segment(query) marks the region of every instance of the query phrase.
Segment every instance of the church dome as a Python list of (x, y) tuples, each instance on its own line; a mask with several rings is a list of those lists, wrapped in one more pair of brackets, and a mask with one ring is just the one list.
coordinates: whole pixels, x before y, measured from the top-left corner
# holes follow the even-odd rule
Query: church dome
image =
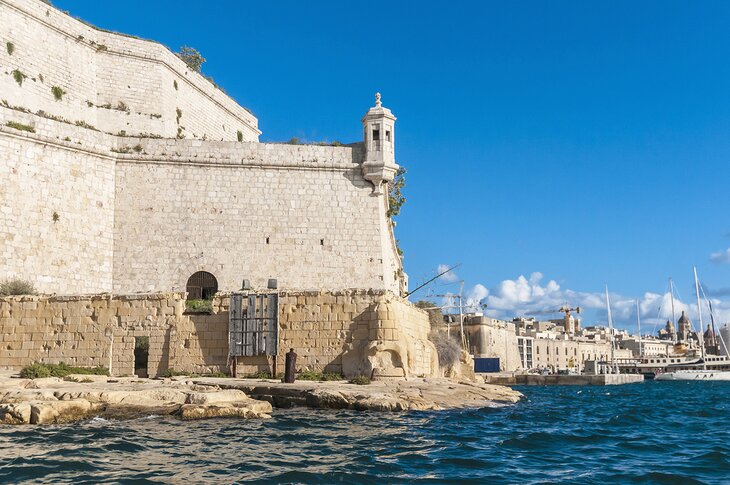
[(688, 317), (686, 316), (684, 311), (682, 311), (682, 313), (678, 321), (679, 324), (689, 324), (690, 322)]

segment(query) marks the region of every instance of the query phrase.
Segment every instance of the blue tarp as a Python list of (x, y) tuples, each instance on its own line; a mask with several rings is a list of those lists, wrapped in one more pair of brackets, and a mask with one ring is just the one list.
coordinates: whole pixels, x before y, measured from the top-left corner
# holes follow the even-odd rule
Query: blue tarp
[(500, 372), (500, 358), (474, 358), (474, 368), (475, 372), (480, 373)]

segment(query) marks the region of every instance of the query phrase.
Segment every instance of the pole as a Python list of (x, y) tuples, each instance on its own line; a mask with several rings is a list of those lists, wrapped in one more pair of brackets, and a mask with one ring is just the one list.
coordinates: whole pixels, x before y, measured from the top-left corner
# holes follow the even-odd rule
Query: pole
[(608, 320), (609, 328), (611, 343), (610, 353), (611, 357), (611, 369), (612, 373), (617, 373), (615, 367), (615, 340), (613, 330), (612, 315), (611, 311), (609, 295), (607, 285), (605, 287), (605, 292), (607, 308)]
[[(674, 300), (673, 293), (674, 293), (673, 288), (673, 281), (671, 277), (669, 278), (670, 294), (671, 301), (672, 317), (672, 326), (678, 325), (676, 320)], [(676, 345), (677, 342), (678, 328), (675, 328), (674, 336), (673, 340)]]
[(640, 317), (640, 310), (639, 301), (637, 298), (636, 302), (637, 316), (638, 329), (639, 339), (639, 355), (640, 359), (643, 356), (642, 345), (641, 322)]
[(460, 330), (461, 344), (463, 349), (466, 350), (465, 338), (464, 329), (464, 321), (462, 301), (462, 294), (464, 283), (462, 280), (460, 287), (459, 297), (459, 308)]
[(701, 304), (699, 292), (699, 286), (697, 273), (696, 266), (693, 266), (693, 270), (694, 274), (696, 294), (698, 309), (699, 325), (699, 329), (697, 334), (700, 344), (701, 356), (703, 363), (703, 369), (707, 370), (706, 369), (705, 356), (705, 351), (703, 334), (703, 324), (702, 317)]

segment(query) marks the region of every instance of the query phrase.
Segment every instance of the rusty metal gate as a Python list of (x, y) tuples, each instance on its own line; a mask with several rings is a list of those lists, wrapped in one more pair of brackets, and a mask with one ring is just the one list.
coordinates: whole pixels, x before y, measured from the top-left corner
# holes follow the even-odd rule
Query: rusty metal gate
[(278, 349), (279, 332), (278, 317), (278, 294), (274, 293), (262, 294), (249, 294), (233, 293), (230, 300), (229, 325), (229, 355), (234, 357), (241, 356), (256, 356), (261, 355), (276, 356)]

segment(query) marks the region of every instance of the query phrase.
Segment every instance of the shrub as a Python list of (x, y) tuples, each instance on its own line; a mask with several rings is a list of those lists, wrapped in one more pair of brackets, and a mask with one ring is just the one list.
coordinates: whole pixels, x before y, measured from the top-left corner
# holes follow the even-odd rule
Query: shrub
[(121, 111), (129, 112), (129, 108), (123, 101), (119, 101), (116, 107), (116, 110)]
[(180, 119), (182, 116), (182, 111), (180, 108), (176, 108), (176, 121), (178, 125), (180, 120)]
[(207, 313), (212, 313), (212, 300), (190, 299), (192, 300), (186, 300), (186, 310), (190, 312)]
[(15, 279), (10, 279), (0, 282), (0, 296), (23, 295), (35, 295), (37, 292), (34, 286), (30, 281), (14, 278)]
[(96, 49), (98, 53), (99, 52), (103, 52), (108, 50), (108, 48), (107, 46), (103, 44), (99, 44)]
[(369, 385), (371, 382), (370, 378), (366, 376), (360, 375), (353, 377), (349, 382), (352, 384), (361, 385)]
[(189, 375), (189, 373), (178, 371), (172, 368), (168, 368), (163, 375), (163, 377), (172, 378), (170, 377), (181, 376), (185, 376)]
[(175, 54), (191, 69), (200, 73), (202, 65), (206, 60), (197, 50), (191, 47), (187, 46), (182, 46), (179, 52)]
[(15, 49), (14, 44), (11, 42), (7, 42), (6, 45), (6, 49), (9, 55), (12, 55)]
[(14, 79), (18, 84), (18, 85), (22, 87), (23, 82), (27, 76), (19, 70), (15, 69), (11, 73)]
[(431, 332), (429, 335), (429, 339), (435, 345), (440, 366), (444, 368), (448, 368), (452, 367), (459, 362), (461, 351), (461, 347), (457, 339), (446, 334), (446, 332)]
[(65, 363), (53, 364), (36, 363), (25, 367), (20, 372), (21, 378), (31, 379), (49, 377), (58, 377), (63, 378), (72, 374), (97, 375), (104, 375), (108, 376), (109, 372), (107, 368), (100, 366), (91, 368), (71, 366)]
[(237, 138), (238, 142), (242, 142), (243, 140), (243, 134), (239, 129), (237, 132)]
[(143, 148), (141, 144), (138, 144), (133, 147), (133, 150), (138, 153), (142, 152)]
[(297, 137), (293, 137), (286, 143), (293, 145), (298, 145), (300, 142), (298, 138)]
[(55, 100), (60, 101), (66, 92), (60, 87), (58, 86), (52, 86), (51, 90), (55, 99)]
[(245, 375), (244, 378), (257, 379), (271, 379), (272, 377), (271, 373), (268, 371), (257, 371), (257, 372)]
[(301, 380), (312, 381), (335, 381), (343, 379), (342, 375), (338, 373), (324, 373), (306, 370), (302, 370), (297, 375), (297, 379)]
[(13, 128), (17, 130), (26, 131), (31, 133), (35, 133), (35, 130), (33, 126), (20, 123), (19, 122), (9, 121), (10, 122), (6, 122), (6, 126)]

